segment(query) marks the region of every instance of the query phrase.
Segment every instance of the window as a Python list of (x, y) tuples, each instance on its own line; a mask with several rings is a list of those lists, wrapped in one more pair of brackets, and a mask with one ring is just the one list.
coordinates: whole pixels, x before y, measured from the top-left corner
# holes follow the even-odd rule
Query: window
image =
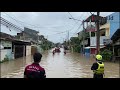
[(91, 32), (91, 37), (95, 37), (95, 32)]
[(4, 47), (4, 49), (11, 49), (11, 47)]
[(100, 36), (105, 36), (106, 34), (105, 29), (104, 29), (100, 31)]

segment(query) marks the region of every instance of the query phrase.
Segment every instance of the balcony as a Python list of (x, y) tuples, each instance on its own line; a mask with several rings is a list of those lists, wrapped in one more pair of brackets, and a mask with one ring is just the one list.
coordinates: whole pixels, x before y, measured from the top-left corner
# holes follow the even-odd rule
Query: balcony
[[(90, 46), (96, 46), (96, 36), (94, 37), (90, 37)], [(104, 45), (104, 41), (103, 43), (104, 39), (108, 39), (108, 37), (104, 36), (100, 36), (100, 44), (101, 46)]]

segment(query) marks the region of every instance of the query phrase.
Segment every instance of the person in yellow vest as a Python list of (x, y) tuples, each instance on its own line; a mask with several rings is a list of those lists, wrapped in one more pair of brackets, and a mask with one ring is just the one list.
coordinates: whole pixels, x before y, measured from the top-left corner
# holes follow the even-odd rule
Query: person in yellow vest
[(91, 68), (92, 71), (93, 69), (94, 76), (93, 74), (93, 78), (103, 78), (105, 74), (104, 73), (104, 64), (102, 60), (102, 56), (98, 54), (97, 56), (96, 54), (96, 62), (94, 63), (93, 64)]

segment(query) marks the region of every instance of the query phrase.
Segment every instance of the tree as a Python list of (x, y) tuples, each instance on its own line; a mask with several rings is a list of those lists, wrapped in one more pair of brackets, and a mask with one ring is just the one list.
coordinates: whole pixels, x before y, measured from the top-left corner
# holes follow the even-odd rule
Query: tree
[(84, 39), (91, 37), (89, 35), (89, 32), (87, 32), (81, 31), (80, 33), (79, 31), (78, 37), (80, 40), (81, 41), (82, 41), (84, 37)]
[(73, 51), (78, 52), (80, 51), (80, 42), (81, 42), (79, 38), (77, 37), (71, 37), (70, 40), (71, 47), (73, 48)]
[(70, 40), (71, 40), (71, 44), (80, 44), (80, 39), (77, 37), (71, 37)]

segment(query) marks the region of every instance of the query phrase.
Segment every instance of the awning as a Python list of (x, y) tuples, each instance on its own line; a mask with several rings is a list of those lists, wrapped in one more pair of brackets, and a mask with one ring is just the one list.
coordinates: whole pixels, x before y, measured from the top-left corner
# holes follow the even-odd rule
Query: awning
[(18, 40), (14, 40), (11, 42), (15, 45), (31, 45), (31, 42), (22, 41)]
[(100, 26), (100, 29), (106, 28), (110, 28), (110, 24), (108, 23), (105, 24)]
[(112, 41), (113, 39), (113, 42), (117, 41), (120, 37), (120, 29), (117, 29), (116, 31), (111, 38)]
[[(85, 49), (94, 48), (96, 48), (96, 46), (92, 46), (88, 47), (85, 47)], [(100, 46), (100, 48), (104, 48), (106, 46)]]

